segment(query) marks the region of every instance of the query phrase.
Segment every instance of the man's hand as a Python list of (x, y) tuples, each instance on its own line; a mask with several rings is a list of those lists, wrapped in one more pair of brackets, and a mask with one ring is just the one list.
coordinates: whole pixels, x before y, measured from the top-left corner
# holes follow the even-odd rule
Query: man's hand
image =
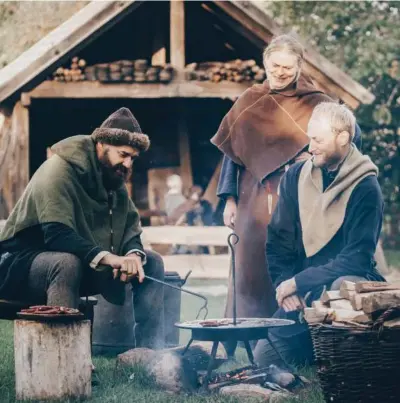
[(120, 281), (125, 283), (130, 282), (134, 277), (138, 277), (140, 283), (142, 283), (144, 279), (144, 272), (141, 257), (135, 254), (131, 254), (127, 256), (119, 256), (112, 254), (107, 254), (100, 262), (100, 264), (108, 265), (112, 267), (113, 271), (113, 278), (116, 279), (119, 275)]
[(296, 283), (294, 277), (292, 277), (292, 278), (281, 283), (276, 290), (276, 299), (279, 306), (282, 307), (282, 303), (285, 298), (292, 295), (296, 292), (297, 288)]
[(306, 307), (305, 301), (300, 297), (296, 295), (292, 295), (283, 299), (282, 303), (282, 307), (286, 313), (287, 312), (296, 311)]
[(236, 201), (234, 197), (228, 197), (226, 201), (226, 203), (223, 214), (224, 224), (226, 226), (232, 229), (234, 229), (235, 222), (237, 213), (237, 206)]

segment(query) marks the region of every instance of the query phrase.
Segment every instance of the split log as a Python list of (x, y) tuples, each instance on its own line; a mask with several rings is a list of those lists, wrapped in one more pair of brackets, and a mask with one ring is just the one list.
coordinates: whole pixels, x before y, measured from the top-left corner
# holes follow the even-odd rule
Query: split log
[(356, 295), (356, 291), (354, 290), (340, 289), (340, 293), (341, 297), (350, 301), (354, 297), (352, 296)]
[(91, 378), (90, 321), (86, 320), (66, 323), (51, 323), (21, 320), (15, 320), (14, 325), (15, 380), (16, 384), (16, 398), (23, 400), (46, 400), (85, 399), (91, 397)]
[(354, 310), (359, 311), (363, 309), (362, 302), (362, 295), (355, 292), (354, 293), (350, 295), (350, 301), (352, 306)]
[(400, 290), (400, 283), (376, 282), (378, 281), (362, 281), (364, 282), (359, 282), (355, 285), (355, 289), (357, 293), (364, 293), (382, 291), (396, 290)]
[(334, 309), (340, 309), (349, 310), (353, 310), (352, 305), (350, 301), (346, 299), (341, 299), (339, 300), (335, 300), (330, 302), (330, 307)]
[(304, 311), (304, 318), (308, 324), (322, 323), (324, 321), (328, 314), (328, 312), (324, 313), (313, 308), (305, 308)]
[(333, 322), (334, 321), (352, 321), (360, 323), (367, 323), (371, 321), (371, 318), (363, 312), (362, 311), (358, 311), (339, 309), (332, 309), (333, 313), (329, 315)]
[(331, 301), (338, 300), (342, 299), (344, 297), (341, 296), (339, 291), (325, 291), (322, 295), (320, 299), (323, 304), (327, 304)]
[(392, 320), (386, 321), (384, 323), (384, 327), (393, 328), (400, 328), (400, 318), (397, 318)]
[(352, 321), (360, 323), (368, 323), (372, 320), (370, 316), (361, 311), (357, 311), (341, 309), (337, 309), (327, 308), (318, 310), (313, 308), (305, 308), (304, 313), (304, 317), (307, 322), (311, 324), (319, 323), (324, 321), (327, 322), (338, 321), (336, 322), (345, 321)]
[(312, 302), (312, 308), (313, 308), (318, 311), (322, 313), (326, 313), (328, 309), (328, 307), (321, 302), (323, 301), (317, 300)]
[(357, 295), (361, 298), (362, 308), (365, 313), (370, 313), (375, 312), (381, 310), (385, 310), (389, 308), (400, 304), (400, 290), (398, 291), (385, 291), (373, 293), (359, 294)]
[(355, 291), (356, 287), (356, 283), (354, 282), (345, 280), (341, 283), (340, 290), (344, 290)]

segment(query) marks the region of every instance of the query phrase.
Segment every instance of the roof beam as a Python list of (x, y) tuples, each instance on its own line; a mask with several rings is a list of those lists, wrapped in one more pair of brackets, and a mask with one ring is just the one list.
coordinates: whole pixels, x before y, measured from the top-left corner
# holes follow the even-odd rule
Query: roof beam
[(252, 84), (244, 83), (225, 82), (215, 83), (207, 81), (201, 82), (195, 81), (175, 80), (168, 84), (155, 83), (137, 84), (133, 83), (126, 84), (122, 83), (116, 84), (102, 84), (98, 82), (87, 82), (89, 81), (65, 83), (53, 81), (46, 81), (41, 84), (31, 91), (25, 94), (24, 97), (33, 101), (36, 99), (61, 99), (110, 98), (114, 99), (119, 98), (131, 99), (140, 98), (215, 98), (235, 100)]

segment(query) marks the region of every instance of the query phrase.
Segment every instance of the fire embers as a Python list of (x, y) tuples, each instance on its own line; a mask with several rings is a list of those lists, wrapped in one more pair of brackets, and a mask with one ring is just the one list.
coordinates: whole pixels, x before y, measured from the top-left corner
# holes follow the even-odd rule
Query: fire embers
[(290, 393), (303, 387), (309, 382), (304, 378), (292, 373), (287, 370), (283, 370), (273, 364), (268, 367), (264, 368), (259, 368), (251, 366), (224, 373), (215, 374), (211, 379), (208, 386), (209, 390), (214, 390), (229, 386), (241, 384), (248, 384), (259, 385), (272, 391), (276, 391)]

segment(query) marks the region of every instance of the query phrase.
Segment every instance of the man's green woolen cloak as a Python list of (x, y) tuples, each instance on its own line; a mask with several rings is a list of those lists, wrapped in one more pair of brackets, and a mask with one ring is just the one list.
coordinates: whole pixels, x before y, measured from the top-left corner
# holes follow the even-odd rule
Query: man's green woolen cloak
[[(110, 251), (110, 221), (108, 203), (108, 196), (102, 182), (101, 168), (96, 155), (95, 145), (90, 136), (80, 135), (63, 140), (52, 147), (54, 155), (40, 167), (33, 177), (9, 218), (1, 234), (0, 242), (14, 237), (21, 230), (35, 225), (53, 222), (57, 222), (67, 225), (76, 231), (79, 235), (106, 250)], [(133, 237), (139, 235), (141, 231), (138, 211), (128, 196), (126, 188), (123, 184), (114, 194), (113, 211), (114, 250), (116, 254), (122, 254), (125, 250), (124, 245)]]

